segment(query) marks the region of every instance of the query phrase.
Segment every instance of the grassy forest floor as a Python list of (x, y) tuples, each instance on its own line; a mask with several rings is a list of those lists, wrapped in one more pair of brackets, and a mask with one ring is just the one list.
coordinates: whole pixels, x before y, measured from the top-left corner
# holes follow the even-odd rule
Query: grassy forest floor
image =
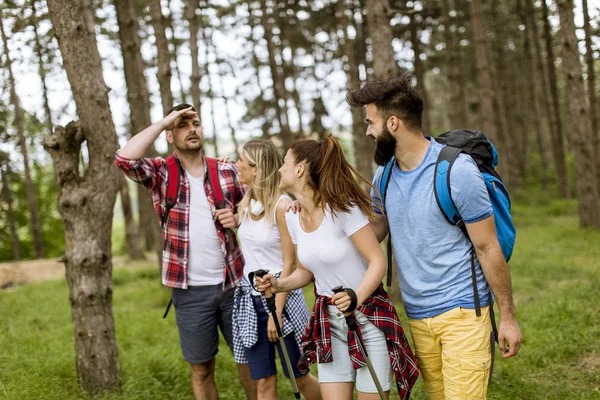
[[(514, 205), (514, 214), (518, 229), (517, 247), (510, 264), (513, 280), (514, 297), (524, 338), (519, 357), (507, 360), (498, 357), (492, 385), (488, 393), (489, 399), (600, 399), (600, 300), (600, 232), (578, 229), (576, 201), (549, 201), (533, 206), (522, 202)], [(114, 310), (122, 378), (122, 391), (117, 393), (101, 393), (93, 397), (79, 389), (74, 364), (74, 351), (67, 285), (63, 278), (8, 287), (0, 291), (0, 399), (174, 399), (191, 398), (188, 369), (181, 357), (173, 311), (165, 321), (161, 317), (170, 294), (160, 286), (157, 267), (150, 261), (128, 268), (114, 268)], [(222, 341), (217, 360), (217, 383), (222, 399), (244, 399), (231, 354)], [(293, 398), (290, 385), (280, 373), (279, 387), (281, 399)], [(426, 399), (420, 379), (410, 399)], [(307, 288), (305, 293), (308, 304), (313, 302), (312, 288)], [(398, 303), (403, 325), (407, 326), (406, 317)]]

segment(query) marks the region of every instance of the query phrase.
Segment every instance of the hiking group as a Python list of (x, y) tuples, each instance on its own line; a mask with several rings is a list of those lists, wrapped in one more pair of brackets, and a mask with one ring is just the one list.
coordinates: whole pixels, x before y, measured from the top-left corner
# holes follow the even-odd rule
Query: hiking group
[[(116, 154), (115, 164), (132, 180), (147, 187), (163, 229), (162, 282), (171, 289), (183, 358), (190, 364), (192, 389), (195, 399), (218, 399), (214, 377), (220, 330), (234, 357), (247, 399), (277, 399), (275, 352), (279, 352), (285, 376), (291, 380), (296, 399), (352, 399), (355, 387), (359, 400), (388, 398), (394, 381), (400, 398), (407, 400), (420, 372), (430, 399), (486, 399), (496, 340), (503, 358), (517, 355), (522, 337), (516, 318), (507, 263), (514, 245), (515, 233), (510, 216), (510, 203), (506, 189), (494, 169), (499, 155), (482, 132), (466, 130), (451, 131), (435, 139), (424, 136), (420, 128), (424, 103), (412, 86), (409, 74), (383, 81), (367, 82), (361, 89), (346, 94), (349, 105), (365, 108), (367, 135), (375, 140), (374, 162), (379, 165), (368, 194), (354, 178), (361, 175), (349, 164), (339, 143), (331, 136), (322, 140), (304, 139), (296, 141), (282, 158), (277, 146), (269, 140), (253, 139), (244, 144), (236, 163), (204, 156), (202, 127), (193, 106), (178, 104), (163, 119), (134, 136)], [(409, 346), (395, 308), (381, 282), (391, 271), (391, 248), (397, 263), (397, 273), (414, 349)], [(163, 130), (176, 151), (168, 159), (143, 157)], [(316, 300), (312, 313), (308, 311), (301, 289), (313, 281)], [(387, 262), (379, 242), (389, 235)], [(493, 313), (494, 300), (501, 314), (497, 330)], [(317, 378), (310, 373), (309, 366), (317, 362)]]

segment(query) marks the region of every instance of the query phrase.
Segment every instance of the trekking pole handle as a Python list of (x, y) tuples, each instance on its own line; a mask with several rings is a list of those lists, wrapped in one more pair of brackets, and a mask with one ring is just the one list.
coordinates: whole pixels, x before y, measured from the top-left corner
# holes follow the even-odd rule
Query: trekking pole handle
[[(258, 269), (260, 270), (254, 271), (254, 275), (260, 278), (263, 278), (267, 273), (268, 275), (269, 270), (262, 269)], [(272, 297), (273, 295), (271, 290), (270, 289), (266, 289), (263, 293), (266, 299), (267, 298), (268, 299)]]
[[(356, 319), (353, 313), (354, 312), (347, 313), (349, 314), (344, 313), (346, 322), (349, 328), (350, 329), (354, 331), (357, 329), (357, 324)], [(344, 287), (340, 285), (333, 288), (332, 287), (332, 291), (336, 294), (338, 293), (345, 292), (346, 291)]]

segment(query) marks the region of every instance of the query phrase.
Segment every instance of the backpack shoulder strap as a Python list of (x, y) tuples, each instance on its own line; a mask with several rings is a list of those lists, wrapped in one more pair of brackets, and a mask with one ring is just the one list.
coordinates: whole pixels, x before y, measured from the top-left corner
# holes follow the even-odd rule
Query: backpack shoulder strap
[[(385, 166), (381, 178), (379, 188), (383, 210), (384, 214), (387, 215), (387, 211), (385, 207), (385, 199), (390, 180), (393, 167), (396, 160), (394, 156)], [(387, 264), (386, 284), (388, 288), (391, 286), (392, 274), (392, 255), (393, 257), (392, 249), (391, 230), (388, 234), (387, 253)]]
[(461, 150), (450, 146), (446, 146), (441, 150), (435, 165), (434, 178), (433, 184), (436, 201), (440, 210), (445, 218), (450, 224), (459, 226), (463, 232), (467, 232), (465, 228), (460, 215), (451, 197), (450, 176), (451, 168)]
[(208, 168), (208, 181), (214, 196), (215, 204), (215, 208), (221, 208), (225, 206), (221, 187), (219, 181), (218, 175), (217, 160), (213, 158), (206, 157)]
[(393, 158), (385, 165), (381, 178), (379, 188), (380, 193), (381, 197), (381, 201), (384, 208), (384, 213), (387, 214), (385, 210), (385, 199), (390, 180), (392, 171), (395, 161), (395, 157), (391, 157)]
[(173, 156), (169, 156), (165, 160), (167, 164), (168, 173), (167, 182), (167, 192), (165, 202), (166, 207), (165, 212), (162, 217), (162, 223), (163, 229), (167, 221), (170, 210), (174, 207), (177, 202), (179, 195), (180, 173), (180, 169), (177, 160)]

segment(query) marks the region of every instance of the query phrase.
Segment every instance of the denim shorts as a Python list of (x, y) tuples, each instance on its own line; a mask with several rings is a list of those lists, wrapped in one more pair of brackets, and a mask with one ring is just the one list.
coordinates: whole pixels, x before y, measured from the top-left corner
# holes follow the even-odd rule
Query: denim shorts
[[(327, 312), (330, 325), (333, 363), (318, 363), (318, 379), (320, 383), (332, 382), (355, 382), (357, 391), (365, 393), (377, 393), (377, 389), (366, 365), (358, 370), (354, 369), (349, 355), (347, 337), (348, 328), (343, 314), (335, 306), (327, 305)], [(354, 313), (359, 324), (365, 347), (383, 390), (388, 391), (391, 386), (391, 365), (384, 333), (371, 323), (365, 315), (358, 310)]]
[[(255, 345), (249, 348), (245, 348), (245, 353), (249, 365), (251, 377), (254, 380), (262, 379), (276, 374), (275, 352), (275, 348), (277, 348), (285, 376), (289, 378), (289, 376), (282, 351), (279, 341), (275, 343), (269, 341), (267, 330), (268, 326), (269, 312), (264, 308), (261, 297), (252, 296), (253, 301), (257, 316), (257, 341)], [(285, 337), (285, 343), (295, 378), (306, 375), (299, 371), (297, 366), (301, 354), (293, 333)]]
[(233, 348), (232, 319), (234, 290), (223, 293), (222, 284), (206, 286), (191, 286), (186, 289), (172, 288), (172, 298), (176, 313), (176, 320), (179, 332), (180, 342), (184, 360), (189, 363), (196, 364), (204, 363), (214, 359), (218, 351), (219, 340), (218, 329), (219, 327), (229, 347)]

